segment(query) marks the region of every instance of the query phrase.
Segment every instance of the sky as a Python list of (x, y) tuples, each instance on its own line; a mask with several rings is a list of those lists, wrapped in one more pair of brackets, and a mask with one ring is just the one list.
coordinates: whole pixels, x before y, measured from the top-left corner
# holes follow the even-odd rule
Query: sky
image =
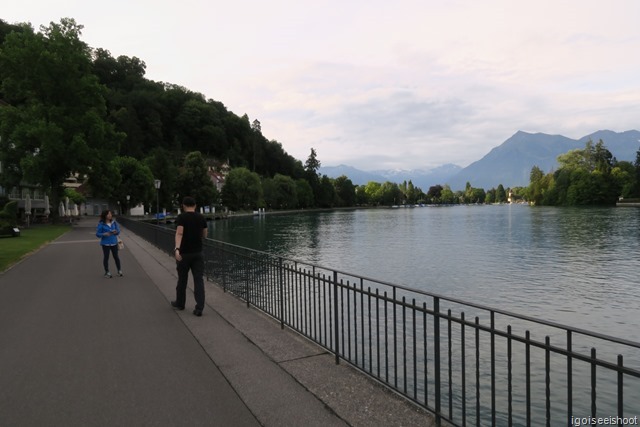
[(304, 162), (314, 148), (322, 166), (349, 165), (365, 171), (391, 169), (429, 169), (449, 163), (464, 167), (479, 159), (518, 131), (558, 134), (577, 139), (599, 130), (623, 131), (640, 128), (640, 0), (543, 0), (531, 1), (493, 0), (323, 0), (181, 0), (115, 0), (100, 3), (83, 0), (23, 0), (3, 3), (0, 18), (9, 23), (30, 22), (35, 29), (69, 16), (84, 27), (81, 39), (91, 47), (109, 50), (113, 56), (137, 57), (146, 63), (146, 78), (179, 85), (224, 104), (230, 112), (259, 120), (264, 137), (280, 142), (287, 153)]

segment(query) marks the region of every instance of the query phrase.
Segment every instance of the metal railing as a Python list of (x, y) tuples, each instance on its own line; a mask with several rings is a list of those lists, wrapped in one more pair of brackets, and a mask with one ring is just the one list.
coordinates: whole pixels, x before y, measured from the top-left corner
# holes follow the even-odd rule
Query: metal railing
[[(336, 363), (343, 360), (419, 405), (435, 413), (438, 425), (444, 420), (456, 425), (581, 425), (586, 418), (630, 421), (629, 417), (640, 415), (640, 343), (592, 332), (435, 294), (423, 292), (365, 277), (208, 239), (205, 246), (206, 275), (229, 292), (278, 320), (282, 327), (291, 328), (334, 354)], [(132, 231), (171, 254), (174, 245), (173, 232), (162, 227), (126, 220), (121, 222)]]

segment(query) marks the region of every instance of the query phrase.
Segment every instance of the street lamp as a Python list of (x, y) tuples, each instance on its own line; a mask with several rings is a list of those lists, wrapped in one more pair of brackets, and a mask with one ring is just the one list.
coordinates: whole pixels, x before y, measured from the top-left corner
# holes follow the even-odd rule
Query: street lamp
[(161, 180), (157, 179), (154, 180), (154, 185), (156, 189), (157, 197), (157, 207), (156, 211), (157, 225), (159, 225), (159, 191), (161, 184)]
[(127, 214), (128, 216), (130, 213), (129, 203), (130, 199), (130, 195), (128, 195), (126, 196), (127, 202), (126, 210), (128, 211)]

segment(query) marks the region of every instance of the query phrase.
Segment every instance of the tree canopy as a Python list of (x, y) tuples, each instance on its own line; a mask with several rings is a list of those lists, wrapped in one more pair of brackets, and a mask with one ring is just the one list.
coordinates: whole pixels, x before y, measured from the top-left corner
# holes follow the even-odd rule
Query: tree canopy
[[(262, 124), (258, 119), (228, 111), (224, 104), (181, 86), (147, 79), (145, 62), (137, 57), (113, 56), (104, 48), (91, 49), (81, 39), (83, 27), (68, 17), (35, 31), (30, 24), (11, 25), (0, 20), (0, 136), (1, 187), (12, 188), (23, 182), (42, 185), (53, 198), (62, 197), (62, 183), (71, 175), (86, 178), (93, 195), (119, 202), (128, 193), (135, 202), (148, 202), (155, 199), (154, 178), (162, 181), (158, 196), (161, 206), (170, 209), (186, 194), (194, 196), (200, 206), (223, 202), (233, 209), (249, 209), (259, 207), (294, 208), (431, 203), (505, 203), (508, 192), (539, 204), (563, 205), (578, 204), (612, 204), (619, 197), (640, 197), (640, 149), (635, 164), (617, 161), (601, 141), (587, 143), (584, 149), (570, 151), (558, 157), (559, 169), (546, 175), (538, 168), (532, 168), (529, 187), (525, 189), (506, 188), (502, 185), (486, 191), (468, 184), (464, 191), (453, 192), (447, 185), (431, 186), (426, 194), (410, 181), (399, 184), (388, 182), (356, 186), (346, 175), (335, 179), (319, 175), (320, 161), (316, 149), (312, 148), (304, 164), (288, 154), (278, 140), (268, 140), (262, 133)], [(231, 169), (221, 195), (211, 181), (211, 162), (224, 163)]]
[[(106, 91), (92, 71), (92, 60), (90, 48), (80, 40), (82, 27), (72, 19), (63, 19), (59, 24), (53, 23), (37, 32), (28, 26), (21, 27), (21, 31), (13, 31), (6, 35), (0, 50), (0, 95), (8, 105), (0, 109), (0, 159), (10, 172), (2, 174), (2, 185), (9, 188), (18, 185), (23, 179), (52, 189), (55, 195), (60, 196), (64, 179), (76, 173), (88, 176), (114, 172), (104, 165), (118, 155), (120, 142), (125, 135), (117, 132), (107, 118), (107, 110), (104, 96)], [(100, 188), (101, 180), (93, 180), (97, 191), (109, 192), (108, 188)]]

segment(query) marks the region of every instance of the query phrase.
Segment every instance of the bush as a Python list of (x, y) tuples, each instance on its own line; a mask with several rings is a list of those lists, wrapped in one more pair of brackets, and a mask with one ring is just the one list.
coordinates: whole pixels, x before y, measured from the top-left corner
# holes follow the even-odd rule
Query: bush
[(3, 235), (9, 234), (13, 234), (13, 229), (17, 227), (17, 215), (18, 209), (16, 200), (15, 201), (8, 202), (0, 212), (0, 234)]

